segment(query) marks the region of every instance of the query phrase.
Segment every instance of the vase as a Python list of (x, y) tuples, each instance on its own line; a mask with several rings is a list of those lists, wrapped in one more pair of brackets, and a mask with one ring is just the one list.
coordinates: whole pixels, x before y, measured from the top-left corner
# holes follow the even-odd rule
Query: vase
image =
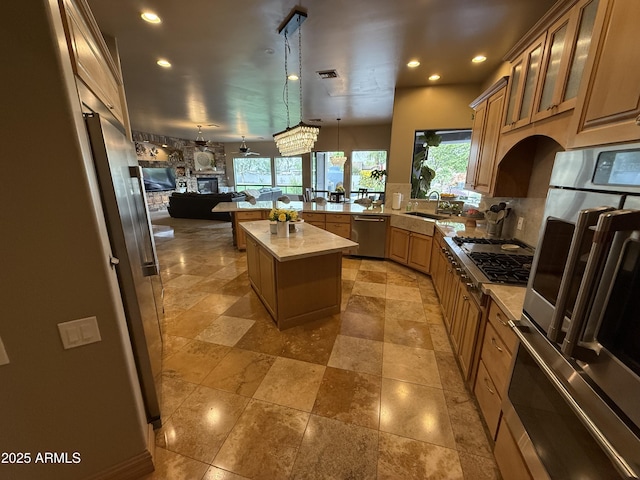
[(278, 222), (273, 221), (271, 222), (270, 223), (270, 233), (274, 235), (277, 234), (277, 224)]
[(281, 238), (284, 238), (289, 237), (289, 221), (283, 222), (278, 221), (277, 224), (277, 236)]

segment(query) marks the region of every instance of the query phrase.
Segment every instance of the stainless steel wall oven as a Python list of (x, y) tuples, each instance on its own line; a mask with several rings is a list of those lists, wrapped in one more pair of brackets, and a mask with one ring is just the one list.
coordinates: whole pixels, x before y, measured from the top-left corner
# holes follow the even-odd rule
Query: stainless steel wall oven
[(518, 441), (530, 469), (536, 478), (640, 478), (640, 143), (558, 153), (553, 169), (539, 245), (534, 258), (521, 320), (512, 325), (521, 341), (504, 407), (504, 419)]

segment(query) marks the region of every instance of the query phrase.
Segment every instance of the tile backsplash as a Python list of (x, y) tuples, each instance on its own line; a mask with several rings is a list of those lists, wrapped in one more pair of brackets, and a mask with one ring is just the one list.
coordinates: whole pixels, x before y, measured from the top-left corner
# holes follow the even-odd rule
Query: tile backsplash
[[(505, 218), (502, 233), (502, 237), (507, 238), (516, 238), (534, 247), (537, 247), (543, 217), (546, 198), (521, 198), (483, 197), (479, 208), (481, 211), (488, 210), (491, 205), (503, 202), (507, 203), (507, 208), (511, 209), (509, 215)], [(524, 221), (522, 230), (517, 229), (518, 217), (523, 217)]]

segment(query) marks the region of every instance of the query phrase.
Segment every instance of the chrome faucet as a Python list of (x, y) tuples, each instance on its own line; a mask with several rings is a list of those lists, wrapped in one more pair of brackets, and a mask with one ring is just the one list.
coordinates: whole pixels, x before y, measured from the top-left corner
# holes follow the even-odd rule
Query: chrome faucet
[(427, 200), (430, 201), (433, 194), (437, 195), (436, 196), (436, 201), (440, 202), (440, 193), (434, 190), (428, 194)]

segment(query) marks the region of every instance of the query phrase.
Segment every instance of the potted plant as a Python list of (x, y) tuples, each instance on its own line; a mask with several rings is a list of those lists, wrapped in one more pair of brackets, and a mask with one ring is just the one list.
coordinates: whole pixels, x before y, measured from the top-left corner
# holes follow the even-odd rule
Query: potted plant
[(414, 155), (412, 170), (412, 177), (411, 181), (412, 185), (412, 198), (426, 198), (428, 192), (431, 187), (431, 183), (437, 173), (425, 163), (428, 157), (429, 147), (436, 147), (440, 145), (441, 140), (441, 136), (434, 131), (426, 131), (424, 137), (423, 145), (424, 151), (420, 150)]

